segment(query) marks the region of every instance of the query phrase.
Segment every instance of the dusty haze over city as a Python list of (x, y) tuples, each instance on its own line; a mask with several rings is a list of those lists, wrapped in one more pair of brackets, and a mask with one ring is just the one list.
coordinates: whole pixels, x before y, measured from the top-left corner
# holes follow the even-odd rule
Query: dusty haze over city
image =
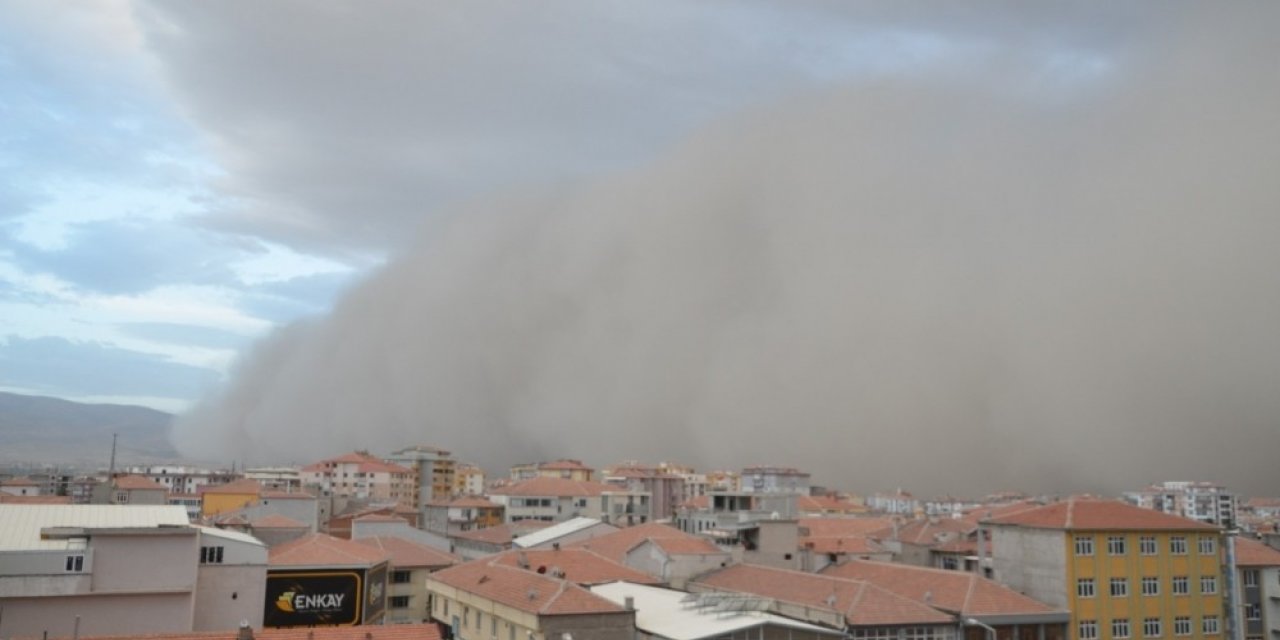
[(221, 170), (215, 190), (236, 202), (201, 222), (227, 233), (248, 233), (362, 267), (329, 311), (284, 323), (244, 351), (223, 380), (177, 420), (174, 443), (190, 458), (258, 463), (312, 460), (355, 448), (383, 451), (414, 444), (438, 445), (496, 472), (513, 463), (550, 458), (673, 460), (703, 468), (775, 463), (802, 468), (830, 487), (976, 495), (999, 490), (1116, 492), (1160, 480), (1212, 480), (1246, 494), (1275, 492), (1280, 429), (1280, 42), (1274, 34), (1280, 7), (1273, 3), (985, 4), (960, 7), (930, 3), (456, 4), (384, 3), (376, 11), (278, 2), (267, 4), (141, 4), (130, 22), (183, 114), (211, 139)]

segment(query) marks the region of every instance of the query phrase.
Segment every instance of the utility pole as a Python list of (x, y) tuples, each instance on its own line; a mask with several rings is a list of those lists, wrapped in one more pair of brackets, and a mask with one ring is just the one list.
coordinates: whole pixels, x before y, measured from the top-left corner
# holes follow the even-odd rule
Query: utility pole
[(114, 479), (115, 471), (118, 433), (113, 433), (113, 437), (110, 461), (109, 467), (108, 482), (110, 482)]
[(1243, 605), (1240, 587), (1237, 580), (1236, 551), (1236, 541), (1239, 531), (1236, 527), (1233, 516), (1224, 532), (1225, 557), (1226, 565), (1224, 569), (1224, 605), (1227, 629), (1227, 639), (1232, 640), (1243, 640), (1244, 632), (1241, 616), (1241, 609)]

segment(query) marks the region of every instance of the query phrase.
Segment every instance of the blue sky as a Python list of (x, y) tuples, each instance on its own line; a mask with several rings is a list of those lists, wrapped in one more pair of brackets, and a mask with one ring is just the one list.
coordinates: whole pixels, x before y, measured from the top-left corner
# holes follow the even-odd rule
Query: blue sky
[(513, 191), (557, 185), (641, 163), (716, 118), (774, 102), (799, 93), (929, 71), (939, 65), (978, 64), (998, 48), (1025, 50), (1026, 65), (1043, 67), (1043, 96), (1069, 95), (1107, 75), (1109, 49), (1128, 17), (1120, 12), (1102, 28), (1069, 9), (1047, 11), (1051, 29), (1024, 29), (1045, 16), (1008, 15), (1001, 21), (965, 9), (872, 11), (822, 3), (599, 3), (579, 4), (465, 3), (451, 6), (387, 1), (372, 12), (366, 3), (159, 3), (103, 0), (79, 3), (11, 1), (0, 8), (0, 390), (181, 410), (224, 382), (238, 355), (277, 326), (326, 313), (345, 289), (373, 272), (418, 233), (427, 233), (452, 206)]

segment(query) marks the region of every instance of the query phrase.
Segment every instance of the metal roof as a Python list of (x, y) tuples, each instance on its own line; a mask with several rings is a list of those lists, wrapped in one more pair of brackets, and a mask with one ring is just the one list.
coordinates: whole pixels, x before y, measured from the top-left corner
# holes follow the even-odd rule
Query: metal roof
[(64, 539), (41, 539), (41, 530), (54, 527), (104, 529), (150, 528), (188, 526), (189, 520), (185, 507), (178, 505), (58, 505), (36, 504), (0, 504), (0, 551), (24, 550), (67, 549), (71, 541)]
[[(801, 622), (761, 611), (767, 600), (747, 598), (738, 594), (713, 594), (723, 601), (699, 603), (699, 595), (662, 588), (624, 582), (616, 582), (590, 587), (592, 592), (619, 604), (625, 604), (626, 597), (631, 597), (636, 611), (636, 629), (652, 636), (674, 640), (700, 640), (725, 636), (744, 630), (768, 625), (811, 632), (837, 638), (843, 637), (843, 633), (837, 630)], [(743, 602), (737, 602), (724, 596), (735, 596)]]
[(205, 535), (223, 538), (257, 546), (266, 547), (267, 545), (255, 537), (251, 535), (241, 532), (213, 527), (195, 525)]
[(582, 517), (577, 517), (513, 539), (512, 543), (514, 547), (523, 548), (530, 548), (553, 541), (561, 537), (575, 533), (603, 523), (597, 519)]

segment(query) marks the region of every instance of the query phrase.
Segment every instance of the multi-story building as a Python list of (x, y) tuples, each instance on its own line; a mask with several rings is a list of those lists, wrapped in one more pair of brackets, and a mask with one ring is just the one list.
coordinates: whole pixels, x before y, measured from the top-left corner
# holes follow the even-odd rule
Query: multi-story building
[(1115, 501), (1086, 498), (1073, 498), (982, 521), (986, 534), (979, 537), (979, 550), (988, 536), (995, 579), (1035, 599), (1071, 611), (1071, 640), (1112, 640), (1177, 637), (1211, 640), (1224, 637), (1223, 601), (1224, 582), (1221, 567), (1220, 531), (1216, 526)]
[(467, 496), (474, 496), (483, 495), (485, 491), (485, 474), (479, 466), (473, 463), (458, 463), (455, 468), (454, 485), (453, 491), (454, 495)]
[(1239, 538), (1236, 542), (1236, 566), (1241, 595), (1240, 608), (1240, 619), (1243, 627), (1241, 636), (1248, 640), (1274, 640), (1280, 637), (1280, 551), (1254, 540)]
[(429, 574), (461, 562), (461, 558), (421, 543), (394, 536), (372, 536), (352, 539), (356, 542), (382, 551), (390, 555), (387, 602), (387, 621), (392, 624), (404, 624), (430, 621), (429, 594), (426, 589), (426, 582)]
[(358, 451), (317, 462), (302, 468), (301, 473), (304, 486), (315, 486), (328, 496), (362, 500), (382, 504), (396, 503), (417, 510), (418, 506), (415, 496), (418, 483), (414, 470), (397, 464), (386, 462), (366, 452)]
[(171, 493), (188, 494), (198, 494), (201, 487), (223, 484), (239, 479), (239, 474), (225, 470), (213, 470), (193, 467), (172, 465), (152, 465), (150, 466), (135, 466), (127, 468), (127, 473), (144, 477), (162, 486)]
[(270, 603), (264, 608), (262, 622), (264, 627), (282, 628), (328, 626), (350, 626), (384, 624), (386, 611), (390, 553), (378, 548), (321, 534), (311, 534), (271, 548), (268, 557), (269, 565), (266, 575), (265, 601)]
[(865, 502), (868, 509), (875, 512), (900, 515), (914, 516), (921, 508), (921, 502), (910, 493), (899, 488), (892, 493), (878, 492), (868, 497)]
[(1138, 506), (1230, 529), (1237, 520), (1238, 497), (1223, 486), (1207, 482), (1169, 481), (1152, 485), (1141, 491), (1127, 492), (1123, 494), (1125, 500)]
[(653, 519), (669, 519), (675, 517), (677, 507), (683, 502), (684, 488), (684, 480), (682, 476), (667, 472), (659, 468), (634, 465), (615, 467), (607, 470), (604, 483), (621, 487), (633, 493), (648, 493), (651, 497), (651, 511)]
[(265, 488), (284, 491), (300, 491), (302, 484), (300, 470), (296, 467), (259, 467), (244, 470), (244, 478), (256, 481)]
[(449, 451), (427, 446), (415, 446), (398, 450), (384, 457), (387, 462), (399, 465), (413, 470), (416, 481), (413, 486), (411, 500), (407, 503), (420, 511), (420, 519), (425, 519), (425, 511), (428, 504), (437, 501), (449, 499), (454, 492), (456, 462)]
[(185, 509), (175, 506), (99, 505), (0, 505), (0, 608), (4, 613), (0, 633), (5, 637), (52, 635), (61, 637), (117, 634), (130, 635), (234, 629), (242, 620), (260, 621), (263, 611), (268, 549), (260, 542), (243, 534), (189, 525)]
[(41, 484), (33, 479), (26, 477), (18, 477), (0, 481), (0, 492), (9, 495), (23, 497), (37, 496), (42, 495)]
[(561, 522), (577, 517), (595, 518), (619, 526), (629, 526), (646, 522), (651, 519), (649, 493), (632, 491), (612, 485), (547, 477), (538, 477), (496, 489), (491, 492), (491, 500), (504, 506), (506, 523), (528, 520), (538, 520), (546, 522)]
[(722, 492), (733, 493), (741, 491), (741, 477), (738, 472), (730, 470), (715, 470), (706, 472), (707, 486), (706, 493), (713, 492)]
[(451, 500), (434, 502), (428, 505), (425, 513), (424, 526), (426, 530), (448, 536), (463, 532), (500, 525), (503, 521), (504, 506), (481, 497), (465, 496)]
[(809, 495), (811, 474), (789, 467), (766, 466), (745, 467), (740, 474), (741, 492), (748, 493), (781, 493), (801, 495)]
[(169, 491), (166, 487), (143, 476), (133, 474), (117, 476), (110, 481), (110, 491), (104, 495), (106, 504), (163, 505), (168, 504)]
[(593, 479), (594, 469), (583, 464), (580, 460), (570, 459), (560, 459), (552, 461), (521, 464), (510, 467), (510, 478), (514, 481), (523, 481), (541, 477), (556, 478), (581, 482), (588, 482)]

